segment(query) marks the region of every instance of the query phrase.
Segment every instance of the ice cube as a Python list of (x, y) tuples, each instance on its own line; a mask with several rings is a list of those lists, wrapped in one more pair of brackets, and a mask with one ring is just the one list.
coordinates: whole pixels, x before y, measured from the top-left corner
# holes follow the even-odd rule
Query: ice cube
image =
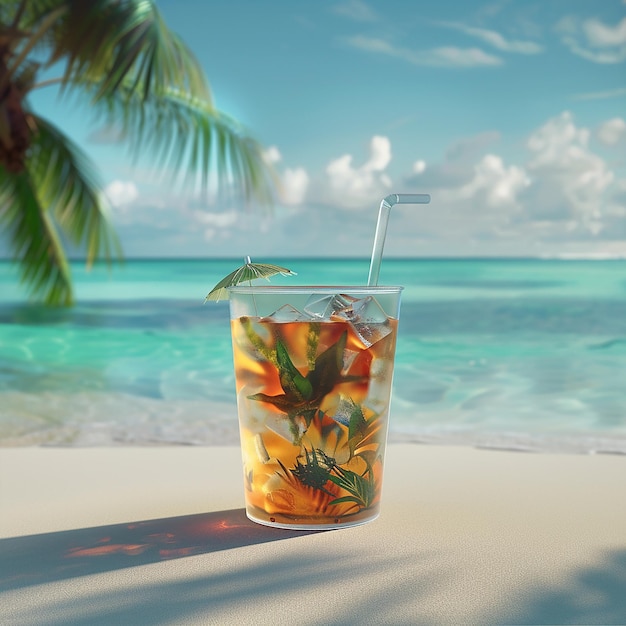
[(261, 433), (265, 428), (265, 423), (267, 416), (267, 411), (263, 404), (257, 401), (250, 400), (248, 396), (259, 387), (253, 385), (245, 385), (238, 393), (238, 403), (241, 408), (239, 412), (241, 424), (248, 430), (254, 433)]
[(265, 426), (272, 431), (286, 440), (295, 445), (299, 445), (300, 441), (307, 430), (307, 425), (305, 419), (301, 416), (297, 416), (291, 420), (282, 414), (268, 413), (265, 422)]
[(360, 351), (356, 351), (346, 348), (343, 353), (343, 370), (348, 371), (356, 359), (361, 353)]
[(352, 399), (343, 395), (340, 395), (340, 399), (333, 416), (333, 419), (344, 426), (348, 427), (350, 422), (350, 418), (356, 406)]
[(368, 348), (388, 335), (392, 332), (388, 317), (385, 312), (376, 300), (371, 296), (367, 296), (366, 298), (353, 302), (351, 308), (338, 312), (337, 315), (347, 320), (364, 345)]
[(354, 317), (353, 321), (372, 323), (388, 323), (388, 317), (385, 312), (373, 296), (367, 296), (366, 298), (356, 301), (352, 305), (352, 309)]
[(349, 308), (353, 302), (358, 300), (346, 294), (326, 295), (312, 294), (307, 301), (304, 307), (304, 311), (312, 317), (320, 319), (330, 319), (332, 315)]
[(289, 304), (285, 304), (271, 314), (261, 319), (262, 322), (277, 322), (281, 323), (305, 321), (310, 320), (310, 317), (300, 311), (296, 308)]
[(257, 433), (254, 439), (255, 449), (259, 460), (264, 464), (268, 463), (270, 459), (269, 453), (268, 453), (263, 440), (261, 433)]
[(376, 413), (381, 414), (387, 412), (389, 403), (393, 369), (393, 359), (389, 358), (377, 358), (373, 360), (370, 370), (370, 378), (368, 390), (368, 395), (364, 403), (364, 405), (371, 409)]
[(365, 346), (369, 348), (370, 347), (383, 339), (392, 332), (388, 322), (383, 324), (372, 324), (368, 323), (360, 324), (352, 324), (355, 331)]

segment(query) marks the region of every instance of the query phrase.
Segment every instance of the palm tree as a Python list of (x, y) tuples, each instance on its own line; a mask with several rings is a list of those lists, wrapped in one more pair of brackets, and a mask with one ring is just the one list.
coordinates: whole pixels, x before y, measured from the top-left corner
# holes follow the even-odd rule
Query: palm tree
[[(249, 200), (270, 202), (273, 178), (264, 161), (261, 148), (240, 125), (213, 106), (207, 80), (197, 60), (183, 42), (167, 28), (153, 0), (0, 0), (0, 223), (7, 232), (22, 280), (47, 304), (64, 306), (72, 304), (72, 282), (63, 241), (84, 247), (88, 266), (101, 257), (109, 262), (121, 256), (120, 244), (107, 218), (108, 206), (94, 169), (84, 153), (54, 125), (29, 107), (28, 96), (33, 90), (57, 83), (61, 94), (76, 93), (87, 98), (98, 122), (117, 126), (136, 158), (141, 147), (155, 154), (155, 166), (208, 192), (214, 181), (219, 189), (233, 189)], [(61, 67), (58, 78), (41, 80), (42, 73)]]

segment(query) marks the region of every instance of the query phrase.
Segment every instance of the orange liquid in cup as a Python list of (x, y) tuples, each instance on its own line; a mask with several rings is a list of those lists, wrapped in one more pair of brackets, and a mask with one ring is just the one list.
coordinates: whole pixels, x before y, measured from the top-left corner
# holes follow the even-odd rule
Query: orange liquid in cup
[(338, 317), (323, 321), (282, 321), (246, 316), (231, 320), (247, 511), (248, 516), (259, 523), (288, 528), (326, 528), (363, 523), (378, 516), (397, 330), (397, 319), (387, 319), (385, 323), (358, 326)]

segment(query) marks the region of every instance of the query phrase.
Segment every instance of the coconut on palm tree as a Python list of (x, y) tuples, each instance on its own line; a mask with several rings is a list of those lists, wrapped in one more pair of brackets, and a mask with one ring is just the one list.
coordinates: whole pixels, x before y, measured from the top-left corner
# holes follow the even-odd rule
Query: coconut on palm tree
[[(98, 258), (112, 260), (121, 256), (121, 248), (107, 217), (107, 203), (93, 166), (83, 152), (50, 121), (31, 108), (28, 98), (33, 90), (58, 84), (62, 95), (72, 92), (86, 97), (97, 121), (116, 126), (136, 157), (142, 149), (148, 149), (160, 171), (174, 172), (207, 193), (216, 180), (218, 189), (232, 188), (250, 200), (269, 202), (273, 179), (263, 159), (261, 146), (234, 120), (214, 108), (205, 74), (187, 46), (167, 28), (153, 0), (0, 0), (0, 224), (8, 237), (23, 280), (50, 305), (72, 304), (72, 282), (63, 241), (84, 247), (88, 265)], [(59, 69), (58, 77), (41, 79), (51, 69)]]

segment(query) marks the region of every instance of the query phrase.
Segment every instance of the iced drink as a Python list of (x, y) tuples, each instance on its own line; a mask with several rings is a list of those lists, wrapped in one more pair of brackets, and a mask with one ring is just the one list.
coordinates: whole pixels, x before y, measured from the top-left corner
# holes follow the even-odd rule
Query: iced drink
[(379, 511), (401, 287), (238, 287), (230, 288), (230, 309), (247, 515), (252, 521), (283, 528), (306, 529), (334, 528), (364, 523), (378, 516)]

